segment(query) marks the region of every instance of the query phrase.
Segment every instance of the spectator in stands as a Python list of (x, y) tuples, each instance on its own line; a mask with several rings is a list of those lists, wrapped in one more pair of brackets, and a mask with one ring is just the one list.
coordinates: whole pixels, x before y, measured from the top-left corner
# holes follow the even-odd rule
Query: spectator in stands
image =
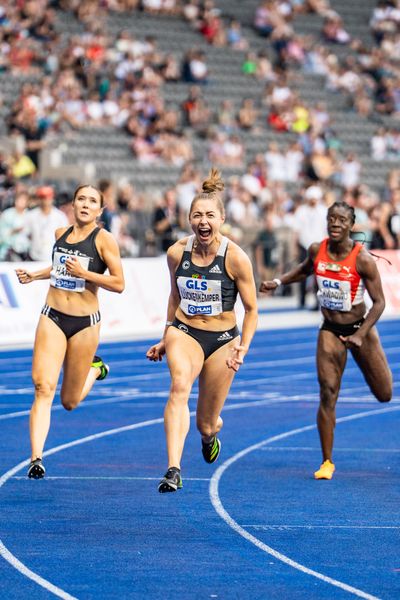
[(0, 213), (0, 260), (11, 261), (24, 261), (28, 259), (28, 252), (30, 243), (26, 231), (26, 219), (29, 196), (26, 191), (21, 191), (16, 194), (15, 199), (14, 206), (7, 209)]
[(186, 54), (183, 60), (182, 67), (182, 79), (184, 82), (198, 84), (208, 84), (208, 69), (204, 53), (201, 50), (191, 49)]
[(226, 39), (229, 46), (235, 50), (246, 51), (248, 48), (248, 43), (244, 36), (241, 25), (240, 21), (236, 19), (231, 19), (226, 32)]
[(270, 207), (267, 206), (263, 212), (263, 219), (262, 228), (257, 237), (254, 246), (254, 252), (257, 276), (259, 281), (273, 279), (279, 262), (279, 255), (278, 242), (275, 230), (275, 225), (273, 213)]
[(258, 115), (258, 110), (255, 105), (254, 98), (247, 97), (243, 99), (237, 115), (237, 122), (240, 128), (245, 131), (251, 132), (255, 132)]
[[(304, 201), (297, 209), (293, 217), (293, 225), (294, 229), (297, 234), (298, 252), (298, 261), (303, 262), (312, 243), (320, 241), (326, 237), (327, 231), (327, 226), (326, 222), (327, 216), (327, 207), (323, 203), (323, 192), (320, 186), (312, 185), (305, 190), (304, 197)], [(300, 295), (299, 304), (300, 308), (304, 308), (306, 304), (307, 284), (306, 279), (300, 283)], [(316, 291), (315, 286), (315, 278), (313, 278), (312, 285), (312, 290), (315, 296)], [(318, 308), (316, 304), (314, 308)]]
[(389, 201), (382, 203), (380, 209), (379, 227), (378, 232), (383, 241), (383, 248), (390, 250), (400, 248), (400, 187), (392, 191)]
[(37, 170), (35, 165), (28, 155), (15, 149), (10, 159), (10, 169), (12, 177), (18, 180), (25, 180), (31, 177), (35, 174)]
[(50, 186), (41, 186), (36, 191), (35, 196), (38, 201), (38, 206), (27, 212), (25, 223), (25, 233), (30, 240), (29, 247), (29, 259), (35, 261), (46, 261), (51, 254), (54, 243), (54, 231), (58, 228), (68, 226), (68, 220), (64, 213), (54, 206), (54, 189)]
[(166, 252), (171, 245), (176, 242), (179, 237), (179, 209), (176, 202), (176, 193), (175, 189), (171, 188), (164, 192), (163, 196), (160, 202), (155, 208), (153, 212), (153, 226), (158, 247), (161, 252)]
[(340, 182), (345, 190), (353, 190), (358, 186), (360, 182), (361, 168), (361, 164), (353, 153), (348, 153), (344, 160), (341, 163), (339, 168), (340, 176)]
[(345, 29), (343, 25), (342, 19), (337, 14), (333, 14), (326, 17), (323, 24), (322, 33), (323, 39), (327, 42), (341, 44), (348, 44), (351, 39), (349, 34)]

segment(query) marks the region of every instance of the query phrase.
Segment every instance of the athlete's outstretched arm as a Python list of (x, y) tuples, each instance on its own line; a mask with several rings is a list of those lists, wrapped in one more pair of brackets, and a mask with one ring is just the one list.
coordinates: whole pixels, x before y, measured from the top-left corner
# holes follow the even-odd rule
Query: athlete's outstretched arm
[(22, 284), (27, 284), (37, 280), (44, 280), (50, 278), (50, 273), (52, 268), (51, 266), (38, 271), (32, 272), (28, 271), (24, 269), (16, 269), (15, 271), (19, 281)]
[(366, 251), (362, 250), (357, 257), (356, 269), (362, 278), (368, 293), (372, 301), (372, 305), (361, 327), (353, 335), (345, 337), (340, 335), (341, 340), (348, 345), (360, 347), (364, 338), (380, 317), (385, 307), (385, 300), (380, 275), (374, 260), (372, 256)]
[(252, 339), (256, 330), (258, 319), (258, 313), (256, 288), (253, 271), (250, 259), (241, 248), (232, 245), (229, 251), (227, 265), (229, 272), (236, 282), (237, 288), (244, 307), (245, 313), (242, 326), (242, 330), (240, 343), (233, 347), (232, 356), (227, 359), (227, 366), (237, 372), (241, 364), (243, 364), (244, 357), (247, 353)]
[(170, 293), (168, 301), (167, 314), (167, 319), (162, 338), (158, 343), (150, 347), (146, 354), (147, 358), (152, 361), (161, 361), (163, 356), (165, 353), (165, 336), (168, 329), (175, 316), (176, 311), (179, 305), (180, 299), (176, 283), (175, 273), (181, 259), (183, 250), (183, 245), (178, 241), (167, 250), (167, 260), (170, 277)]
[[(284, 285), (299, 282), (304, 280), (313, 273), (314, 266), (313, 264), (319, 248), (320, 243), (315, 243), (310, 246), (307, 255), (304, 261), (289, 271), (276, 278)], [(263, 281), (260, 286), (259, 291), (263, 293), (267, 293), (276, 289), (280, 285), (276, 279), (271, 281)]]

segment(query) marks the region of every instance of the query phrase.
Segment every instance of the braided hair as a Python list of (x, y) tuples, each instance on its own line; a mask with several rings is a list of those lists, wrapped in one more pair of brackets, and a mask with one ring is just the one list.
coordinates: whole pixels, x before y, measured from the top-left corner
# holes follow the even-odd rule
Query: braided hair
[(342, 208), (349, 212), (352, 224), (353, 226), (356, 220), (354, 208), (347, 203), (341, 200), (338, 201), (336, 201), (329, 207), (328, 212), (329, 213), (332, 209), (337, 208)]

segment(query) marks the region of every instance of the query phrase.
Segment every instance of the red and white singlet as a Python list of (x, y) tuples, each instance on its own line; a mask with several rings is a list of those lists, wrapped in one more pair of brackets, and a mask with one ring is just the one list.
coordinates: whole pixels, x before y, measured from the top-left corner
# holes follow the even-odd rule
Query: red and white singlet
[(316, 257), (314, 263), (314, 271), (316, 276), (318, 287), (317, 295), (321, 307), (326, 309), (338, 311), (347, 312), (351, 310), (352, 306), (362, 303), (364, 299), (365, 286), (356, 268), (356, 259), (362, 247), (361, 243), (356, 242), (350, 254), (341, 261), (334, 260), (328, 255), (327, 248), (329, 239), (325, 238), (321, 243)]

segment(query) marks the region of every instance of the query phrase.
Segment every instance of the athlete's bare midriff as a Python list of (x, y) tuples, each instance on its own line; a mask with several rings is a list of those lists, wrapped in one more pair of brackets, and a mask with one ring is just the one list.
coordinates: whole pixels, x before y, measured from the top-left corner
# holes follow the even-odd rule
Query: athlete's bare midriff
[(97, 295), (98, 286), (86, 282), (86, 289), (82, 292), (79, 293), (62, 290), (57, 289), (51, 286), (47, 294), (46, 303), (51, 307), (65, 314), (75, 316), (85, 316), (98, 312), (99, 306)]
[(187, 315), (178, 307), (176, 312), (176, 316), (178, 319), (186, 324), (199, 329), (210, 331), (220, 331), (232, 329), (236, 324), (236, 316), (234, 311), (227, 311), (215, 316), (207, 316), (197, 315), (190, 317)]
[(353, 323), (363, 318), (367, 311), (366, 304), (363, 302), (353, 306), (351, 310), (346, 312), (340, 311), (336, 311), (324, 308), (321, 308), (321, 312), (325, 319), (331, 322), (339, 324), (348, 324)]

